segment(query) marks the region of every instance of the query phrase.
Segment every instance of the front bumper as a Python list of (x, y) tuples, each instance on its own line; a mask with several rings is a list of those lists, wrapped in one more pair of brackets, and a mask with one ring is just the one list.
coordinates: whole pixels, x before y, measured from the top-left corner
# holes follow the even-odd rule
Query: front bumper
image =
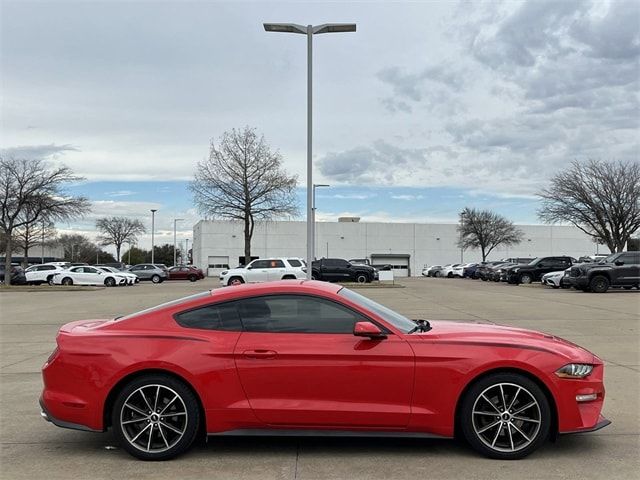
[(561, 432), (562, 435), (581, 433), (588, 433), (596, 431), (601, 429), (611, 424), (612, 422), (601, 415), (599, 415), (598, 421), (595, 426), (589, 428), (570, 431)]

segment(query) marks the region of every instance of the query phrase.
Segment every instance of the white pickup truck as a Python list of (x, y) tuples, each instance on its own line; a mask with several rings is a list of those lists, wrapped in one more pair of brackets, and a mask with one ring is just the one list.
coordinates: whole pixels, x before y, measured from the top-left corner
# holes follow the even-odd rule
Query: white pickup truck
[(306, 264), (304, 260), (296, 257), (282, 257), (278, 258), (256, 259), (249, 263), (246, 267), (242, 267), (226, 270), (220, 273), (220, 282), (222, 286), (237, 285), (245, 283), (256, 283), (279, 280), (294, 279), (302, 279), (306, 278)]

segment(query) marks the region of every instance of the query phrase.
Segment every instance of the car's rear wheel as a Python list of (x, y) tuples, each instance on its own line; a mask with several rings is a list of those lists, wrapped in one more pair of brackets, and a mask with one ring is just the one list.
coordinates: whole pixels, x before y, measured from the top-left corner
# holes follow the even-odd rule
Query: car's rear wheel
[(115, 279), (110, 277), (106, 279), (105, 278), (104, 285), (108, 287), (112, 287), (116, 285)]
[(151, 277), (151, 279), (152, 283), (157, 284), (161, 282), (161, 277), (159, 275), (155, 274)]
[(601, 275), (597, 275), (592, 278), (589, 284), (590, 290), (595, 293), (604, 293), (608, 290), (610, 283), (607, 277)]
[(64, 285), (68, 286), (73, 285), (73, 281), (70, 277), (66, 277), (61, 281), (62, 285)]
[(135, 380), (124, 387), (117, 397), (112, 414), (112, 423), (114, 432), (122, 447), (135, 457), (145, 460), (165, 460), (175, 457), (188, 449), (196, 438), (200, 419), (200, 413), (197, 400), (192, 391), (180, 381), (166, 375), (149, 375)]
[(53, 285), (53, 275), (52, 275), (48, 277), (47, 278), (47, 282), (49, 285)]
[(240, 277), (232, 277), (228, 282), (229, 285), (240, 285), (244, 283), (244, 280)]
[(460, 425), (465, 438), (474, 449), (491, 458), (504, 459), (518, 459), (527, 456), (543, 444), (549, 436), (551, 424), (551, 412), (547, 397), (538, 385), (528, 378), (518, 374), (508, 373), (497, 373), (483, 378), (471, 386), (463, 401), (460, 412)]
[(440, 271), (436, 271), (434, 274), (434, 277), (440, 277), (442, 275)]
[(356, 277), (356, 282), (361, 284), (366, 283), (368, 282), (368, 278), (367, 275), (363, 274), (358, 274)]

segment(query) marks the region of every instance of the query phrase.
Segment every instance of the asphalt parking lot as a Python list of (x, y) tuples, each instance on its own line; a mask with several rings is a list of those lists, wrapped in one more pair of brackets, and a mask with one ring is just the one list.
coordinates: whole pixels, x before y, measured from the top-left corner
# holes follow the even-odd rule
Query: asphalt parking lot
[(54, 347), (55, 334), (60, 325), (72, 320), (110, 317), (138, 310), (218, 285), (212, 278), (196, 283), (186, 282), (81, 291), (59, 291), (46, 285), (35, 291), (0, 291), (1, 340), (0, 365), (0, 476), (4, 479), (249, 479), (511, 479), (639, 479), (640, 457), (640, 291), (611, 291), (605, 294), (590, 294), (574, 291), (559, 291), (537, 286), (511, 286), (468, 280), (415, 278), (401, 281), (406, 288), (366, 288), (359, 292), (414, 318), (490, 322), (542, 330), (565, 338), (586, 347), (606, 361), (605, 384), (608, 391), (603, 414), (613, 422), (611, 426), (591, 434), (566, 436), (521, 461), (505, 462), (485, 459), (464, 446), (449, 440), (402, 439), (213, 438), (175, 460), (162, 463), (146, 463), (133, 459), (124, 450), (108, 448), (116, 444), (111, 434), (97, 434), (61, 429), (40, 419), (38, 401), (41, 388), (40, 368)]

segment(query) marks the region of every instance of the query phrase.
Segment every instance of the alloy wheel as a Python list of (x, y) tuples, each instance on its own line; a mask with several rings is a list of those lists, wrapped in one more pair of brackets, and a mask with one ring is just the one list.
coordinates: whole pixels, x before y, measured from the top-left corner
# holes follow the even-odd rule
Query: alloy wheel
[(140, 387), (130, 394), (122, 405), (119, 418), (122, 432), (127, 442), (133, 447), (143, 452), (150, 453), (161, 453), (175, 446), (183, 437), (186, 432), (189, 418), (185, 402), (176, 391), (164, 385), (151, 384)]
[(497, 452), (510, 453), (517, 452), (526, 448), (534, 442), (539, 434), (542, 422), (542, 415), (540, 405), (532, 393), (521, 385), (510, 383), (497, 383), (483, 390), (474, 402), (472, 410), (472, 425), (477, 438), (487, 447)]

